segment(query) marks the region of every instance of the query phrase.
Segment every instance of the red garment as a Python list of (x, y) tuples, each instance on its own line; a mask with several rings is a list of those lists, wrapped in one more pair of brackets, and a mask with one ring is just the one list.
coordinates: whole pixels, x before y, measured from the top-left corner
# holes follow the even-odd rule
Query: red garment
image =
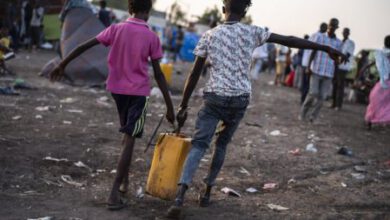
[(285, 81), (285, 85), (289, 87), (293, 87), (295, 75), (295, 71), (291, 71), (289, 75), (287, 77)]

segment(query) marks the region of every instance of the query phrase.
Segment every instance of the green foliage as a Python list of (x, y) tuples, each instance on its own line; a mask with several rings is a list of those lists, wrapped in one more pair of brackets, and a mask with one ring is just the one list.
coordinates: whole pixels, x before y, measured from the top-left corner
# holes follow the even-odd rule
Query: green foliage
[(242, 23), (249, 24), (249, 25), (253, 23), (253, 20), (251, 16), (249, 15), (248, 15), (242, 19)]
[(204, 15), (199, 16), (198, 22), (202, 24), (209, 25), (211, 21), (212, 18), (216, 20), (219, 23), (223, 22), (222, 21), (222, 14), (218, 8), (217, 7), (217, 6), (212, 7), (214, 8), (207, 8), (203, 14)]
[(170, 8), (169, 19), (169, 21), (173, 24), (178, 25), (182, 24), (181, 25), (187, 22), (186, 17), (186, 12), (184, 12), (180, 5), (176, 2), (172, 4)]

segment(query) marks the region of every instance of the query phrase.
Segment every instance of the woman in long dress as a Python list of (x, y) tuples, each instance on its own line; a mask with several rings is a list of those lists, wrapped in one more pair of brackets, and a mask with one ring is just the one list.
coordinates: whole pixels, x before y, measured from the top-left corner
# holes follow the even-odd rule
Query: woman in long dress
[(361, 70), (360, 74), (362, 73), (375, 64), (379, 72), (380, 77), (380, 81), (375, 85), (370, 94), (369, 99), (369, 104), (366, 111), (365, 119), (370, 130), (373, 124), (390, 124), (390, 61), (390, 35), (385, 38), (385, 45), (384, 49), (376, 51), (375, 56), (375, 61), (367, 66)]

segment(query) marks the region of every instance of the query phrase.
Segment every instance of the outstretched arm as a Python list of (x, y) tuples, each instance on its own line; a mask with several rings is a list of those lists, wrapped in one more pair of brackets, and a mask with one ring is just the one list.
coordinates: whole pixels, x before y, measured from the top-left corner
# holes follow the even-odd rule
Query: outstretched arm
[(94, 46), (98, 45), (100, 42), (95, 38), (93, 38), (83, 43), (73, 50), (71, 52), (59, 65), (58, 67), (53, 70), (50, 74), (50, 77), (52, 81), (60, 80), (62, 77), (64, 73), (64, 70), (66, 67), (71, 61), (79, 56), (87, 50)]
[(374, 62), (371, 63), (367, 65), (362, 68), (361, 67), (360, 73), (359, 71), (356, 77), (356, 79), (359, 79), (367, 69), (371, 68), (372, 66), (376, 64), (375, 60)]
[(169, 122), (173, 124), (175, 120), (173, 104), (172, 103), (171, 96), (170, 98), (168, 87), (164, 76), (160, 66), (159, 60), (152, 60), (152, 64), (154, 72), (154, 77), (163, 95), (167, 108), (167, 112), (166, 117)]
[(195, 62), (194, 66), (191, 72), (186, 81), (184, 89), (182, 102), (181, 102), (179, 110), (177, 114), (177, 118), (179, 129), (183, 126), (187, 117), (187, 109), (189, 100), (192, 94), (195, 89), (198, 82), (204, 66), (205, 64), (206, 58), (201, 57), (197, 56)]
[(347, 58), (344, 54), (339, 51), (328, 46), (319, 44), (306, 40), (291, 36), (286, 36), (275, 34), (271, 34), (269, 40), (268, 38), (268, 42), (280, 44), (289, 47), (294, 48), (307, 49), (324, 51), (330, 55), (332, 59), (337, 60), (341, 56), (342, 62), (346, 62)]

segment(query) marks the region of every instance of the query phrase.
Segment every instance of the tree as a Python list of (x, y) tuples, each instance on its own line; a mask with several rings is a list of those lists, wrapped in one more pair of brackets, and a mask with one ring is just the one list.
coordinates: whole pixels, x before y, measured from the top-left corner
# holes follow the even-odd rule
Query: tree
[(245, 16), (242, 20), (242, 23), (249, 24), (249, 25), (253, 23), (253, 20), (251, 16), (249, 15)]
[(187, 22), (186, 18), (186, 14), (181, 7), (177, 2), (176, 2), (171, 5), (170, 10), (168, 17), (169, 21), (173, 24), (177, 25), (182, 24)]
[(217, 21), (218, 23), (222, 22), (222, 15), (220, 11), (217, 7), (217, 6), (212, 7), (214, 8), (207, 8), (203, 14), (204, 15), (199, 16), (198, 19), (198, 23), (199, 23), (203, 24), (208, 25), (213, 21)]

